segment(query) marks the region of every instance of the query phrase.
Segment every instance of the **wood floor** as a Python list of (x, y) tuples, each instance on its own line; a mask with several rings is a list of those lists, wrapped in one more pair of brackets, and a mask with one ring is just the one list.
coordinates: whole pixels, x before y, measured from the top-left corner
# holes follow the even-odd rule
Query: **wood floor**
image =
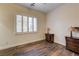
[[(6, 52), (9, 53), (8, 55), (13, 55), (13, 56), (78, 56), (79, 54), (77, 54), (73, 52), (66, 49), (65, 46), (56, 43), (49, 43), (45, 41), (41, 41), (37, 43), (33, 43), (33, 44), (28, 44), (29, 45), (19, 46), (19, 47), (16, 47), (16, 49), (14, 49), (14, 48), (11, 50)], [(5, 53), (4, 55), (6, 55)], [(10, 53), (9, 52), (10, 52)], [(13, 53), (12, 52), (13, 52)]]
[(17, 49), (15, 54), (13, 55), (18, 56), (77, 56), (79, 55), (75, 53), (66, 49), (65, 46), (55, 43), (49, 43), (45, 41), (44, 41), (31, 45), (29, 45), (25, 47), (24, 45), (24, 47), (20, 49), (20, 47)]

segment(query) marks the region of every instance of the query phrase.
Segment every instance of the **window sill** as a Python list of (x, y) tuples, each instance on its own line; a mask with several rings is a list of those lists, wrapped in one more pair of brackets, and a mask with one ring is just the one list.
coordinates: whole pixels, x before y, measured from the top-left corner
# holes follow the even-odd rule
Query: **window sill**
[(15, 34), (17, 35), (22, 34), (36, 34), (38, 32), (16, 32)]

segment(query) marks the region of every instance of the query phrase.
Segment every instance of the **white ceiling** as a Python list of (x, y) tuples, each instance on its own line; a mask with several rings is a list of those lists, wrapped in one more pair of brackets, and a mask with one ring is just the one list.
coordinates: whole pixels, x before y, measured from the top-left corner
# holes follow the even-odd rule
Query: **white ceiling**
[(42, 12), (47, 13), (51, 11), (56, 9), (58, 7), (62, 5), (62, 3), (35, 3), (34, 6), (31, 6), (32, 3), (18, 3), (18, 5), (19, 5), (33, 9), (33, 10), (37, 10)]

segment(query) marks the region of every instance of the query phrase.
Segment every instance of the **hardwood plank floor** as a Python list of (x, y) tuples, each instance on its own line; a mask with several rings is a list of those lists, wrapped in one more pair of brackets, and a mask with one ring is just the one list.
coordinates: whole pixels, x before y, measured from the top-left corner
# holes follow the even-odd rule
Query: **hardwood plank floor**
[(66, 49), (65, 46), (55, 43), (49, 43), (45, 41), (43, 41), (38, 43), (28, 46), (30, 45), (22, 47), (21, 49), (19, 48), (16, 49), (16, 53), (13, 55), (18, 56), (78, 56), (79, 54), (77, 54), (71, 51)]
[(50, 43), (46, 41), (42, 40), (44, 41), (40, 41), (35, 43), (27, 44), (19, 46), (18, 46), (11, 48), (10, 48), (6, 50), (0, 51), (0, 55), (5, 56), (79, 56), (79, 54), (78, 54), (66, 49), (65, 46), (55, 43)]

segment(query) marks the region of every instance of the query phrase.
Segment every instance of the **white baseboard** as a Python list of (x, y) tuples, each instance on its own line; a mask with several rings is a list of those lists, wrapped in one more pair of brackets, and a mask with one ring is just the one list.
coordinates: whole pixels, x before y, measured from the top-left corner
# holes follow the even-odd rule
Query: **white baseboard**
[(31, 42), (26, 42), (15, 44), (6, 46), (0, 47), (0, 50), (2, 50), (14, 47), (25, 44), (27, 44), (38, 41), (45, 40), (43, 39), (39, 40), (35, 40)]
[(66, 46), (66, 44), (59, 42), (55, 41), (55, 43), (56, 43)]

